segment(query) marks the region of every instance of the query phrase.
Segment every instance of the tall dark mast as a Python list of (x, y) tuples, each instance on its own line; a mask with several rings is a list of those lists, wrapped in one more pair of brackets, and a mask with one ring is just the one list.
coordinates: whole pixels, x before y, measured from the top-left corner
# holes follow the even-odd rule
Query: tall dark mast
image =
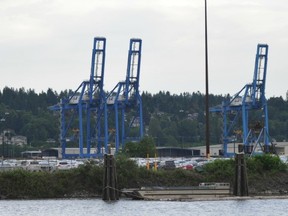
[(206, 87), (205, 105), (206, 121), (206, 157), (209, 158), (210, 156), (210, 140), (209, 123), (209, 92), (208, 67), (208, 45), (207, 40), (208, 42), (207, 31), (207, 5), (206, 1), (208, 0), (205, 0), (205, 73), (206, 83), (205, 81)]

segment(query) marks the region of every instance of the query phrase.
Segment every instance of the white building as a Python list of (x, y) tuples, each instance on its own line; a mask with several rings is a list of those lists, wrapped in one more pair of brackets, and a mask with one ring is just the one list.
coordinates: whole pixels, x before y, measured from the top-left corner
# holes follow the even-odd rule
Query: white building
[(9, 137), (5, 136), (2, 133), (0, 136), (0, 144), (2, 145), (4, 141), (4, 144), (21, 146), (26, 145), (27, 145), (27, 137), (19, 135), (17, 135)]
[(11, 139), (11, 144), (19, 146), (27, 145), (27, 137), (19, 135), (15, 135), (17, 136), (12, 136)]

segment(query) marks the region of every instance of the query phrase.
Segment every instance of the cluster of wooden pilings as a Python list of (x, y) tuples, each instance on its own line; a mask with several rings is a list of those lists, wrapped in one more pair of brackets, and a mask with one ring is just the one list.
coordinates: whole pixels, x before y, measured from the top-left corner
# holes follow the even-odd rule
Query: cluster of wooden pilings
[(112, 155), (105, 154), (104, 157), (104, 171), (103, 188), (102, 199), (106, 201), (111, 201), (120, 199), (119, 198), (119, 192), (117, 182), (116, 164), (115, 161), (114, 156)]
[(235, 177), (234, 190), (233, 194), (236, 196), (248, 196), (248, 187), (247, 174), (245, 158), (245, 153), (235, 154)]

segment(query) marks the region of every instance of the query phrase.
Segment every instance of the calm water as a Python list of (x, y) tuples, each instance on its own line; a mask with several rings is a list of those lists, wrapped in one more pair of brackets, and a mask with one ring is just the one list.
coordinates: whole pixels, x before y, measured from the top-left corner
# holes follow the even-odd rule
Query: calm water
[(259, 216), (283, 216), (288, 216), (288, 199), (251, 200), (238, 201), (234, 200), (224, 201), (195, 201), (191, 202), (157, 201), (145, 201), (123, 200), (115, 202), (105, 202), (100, 199), (70, 199), (64, 200), (34, 200), (12, 201), (0, 200), (0, 215), (3, 216), (71, 216), (100, 216), (104, 215), (111, 216), (147, 216), (184, 216), (188, 215), (199, 216), (215, 216), (219, 215), (224, 216)]

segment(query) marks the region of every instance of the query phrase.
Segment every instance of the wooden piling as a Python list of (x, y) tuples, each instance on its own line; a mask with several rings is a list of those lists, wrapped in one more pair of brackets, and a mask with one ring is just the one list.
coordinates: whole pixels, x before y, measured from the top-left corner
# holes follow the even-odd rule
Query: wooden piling
[(235, 176), (234, 191), (234, 195), (237, 196), (248, 196), (248, 188), (247, 173), (246, 169), (245, 154), (243, 153), (239, 153), (241, 154), (236, 154), (235, 159)]
[(119, 192), (117, 188), (118, 187), (117, 183), (116, 164), (113, 155), (109, 155), (105, 154), (104, 157), (104, 168), (103, 187), (102, 200), (107, 201), (118, 200), (119, 198)]

